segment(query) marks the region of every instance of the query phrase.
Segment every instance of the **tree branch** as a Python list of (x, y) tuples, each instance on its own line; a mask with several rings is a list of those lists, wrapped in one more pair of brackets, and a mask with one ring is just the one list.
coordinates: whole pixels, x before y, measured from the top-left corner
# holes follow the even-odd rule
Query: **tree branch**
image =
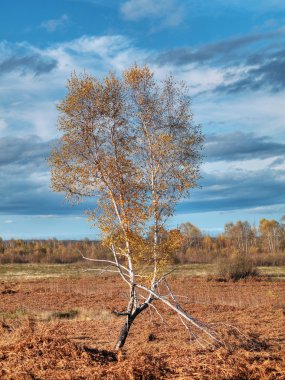
[(192, 317), (187, 314), (183, 309), (174, 305), (169, 301), (161, 296), (151, 289), (139, 284), (136, 284), (137, 287), (148, 292), (166, 305), (184, 318), (185, 320), (189, 322), (198, 329), (202, 331), (203, 332), (220, 345), (224, 345), (224, 343), (217, 338), (210, 332), (204, 327), (202, 327), (200, 323)]

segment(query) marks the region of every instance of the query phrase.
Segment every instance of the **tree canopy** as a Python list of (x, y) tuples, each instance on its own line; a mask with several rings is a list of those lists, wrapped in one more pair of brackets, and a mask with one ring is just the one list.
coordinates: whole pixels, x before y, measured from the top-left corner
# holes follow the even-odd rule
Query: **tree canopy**
[[(153, 240), (157, 239), (158, 232), (163, 228), (168, 217), (173, 214), (177, 202), (195, 186), (199, 177), (200, 151), (203, 139), (200, 127), (193, 124), (190, 109), (190, 100), (185, 85), (177, 82), (171, 77), (160, 83), (156, 82), (149, 68), (135, 66), (124, 72), (120, 79), (111, 73), (101, 81), (89, 75), (78, 76), (73, 74), (68, 83), (68, 94), (58, 107), (60, 112), (59, 127), (63, 134), (50, 159), (52, 170), (52, 188), (56, 191), (64, 191), (68, 199), (75, 201), (83, 200), (87, 197), (95, 197), (94, 209), (88, 211), (89, 217), (97, 223), (107, 244), (126, 250), (134, 258), (142, 254), (136, 251), (143, 246), (137, 241), (145, 237), (149, 229), (154, 228)], [(143, 252), (144, 258), (150, 252)]]

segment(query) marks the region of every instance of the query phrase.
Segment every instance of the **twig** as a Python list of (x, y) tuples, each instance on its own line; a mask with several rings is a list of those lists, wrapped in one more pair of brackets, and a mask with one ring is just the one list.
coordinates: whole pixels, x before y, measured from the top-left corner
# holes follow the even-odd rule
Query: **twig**
[(217, 338), (210, 332), (199, 324), (199, 321), (196, 321), (193, 317), (189, 316), (180, 306), (179, 308), (166, 299), (162, 298), (161, 296), (151, 289), (139, 284), (135, 285), (139, 288), (144, 290), (148, 292), (164, 303), (173, 310), (177, 313), (179, 314), (186, 320), (192, 324), (197, 328), (202, 331), (207, 335), (210, 337), (219, 344), (224, 346), (224, 343)]

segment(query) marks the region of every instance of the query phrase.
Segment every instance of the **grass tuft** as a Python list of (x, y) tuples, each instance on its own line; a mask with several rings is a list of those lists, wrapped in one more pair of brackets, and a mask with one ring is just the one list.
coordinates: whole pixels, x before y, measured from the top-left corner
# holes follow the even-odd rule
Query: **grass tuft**
[(51, 314), (50, 319), (73, 319), (77, 317), (78, 317), (79, 313), (80, 312), (76, 309), (70, 309), (72, 310), (64, 311), (56, 311)]

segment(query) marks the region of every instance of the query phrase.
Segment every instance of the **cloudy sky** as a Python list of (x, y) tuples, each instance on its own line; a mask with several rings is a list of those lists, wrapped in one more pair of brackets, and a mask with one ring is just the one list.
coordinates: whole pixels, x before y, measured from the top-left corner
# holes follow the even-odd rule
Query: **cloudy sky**
[(28, 238), (93, 238), (98, 233), (90, 227), (82, 214), (83, 206), (73, 207), (65, 203), (63, 195), (51, 193), (49, 186), (49, 172), (46, 162), (52, 144), (58, 137), (56, 104), (65, 96), (67, 79), (74, 70), (78, 73), (85, 71), (101, 77), (110, 70), (120, 72), (134, 62), (150, 65), (159, 79), (170, 73), (187, 82), (192, 100), (192, 110), (196, 123), (202, 124), (206, 139), (202, 172), (201, 189), (193, 190), (192, 197), (179, 203), (176, 214), (169, 223), (169, 228), (185, 221), (191, 221), (203, 230), (214, 234), (220, 231), (227, 220), (247, 220), (257, 224), (262, 217), (280, 219), (285, 211), (285, 0), (280, 0), (73, 0), (1, 0), (0, 5), (0, 190), (1, 197), (0, 216), (0, 236)]

